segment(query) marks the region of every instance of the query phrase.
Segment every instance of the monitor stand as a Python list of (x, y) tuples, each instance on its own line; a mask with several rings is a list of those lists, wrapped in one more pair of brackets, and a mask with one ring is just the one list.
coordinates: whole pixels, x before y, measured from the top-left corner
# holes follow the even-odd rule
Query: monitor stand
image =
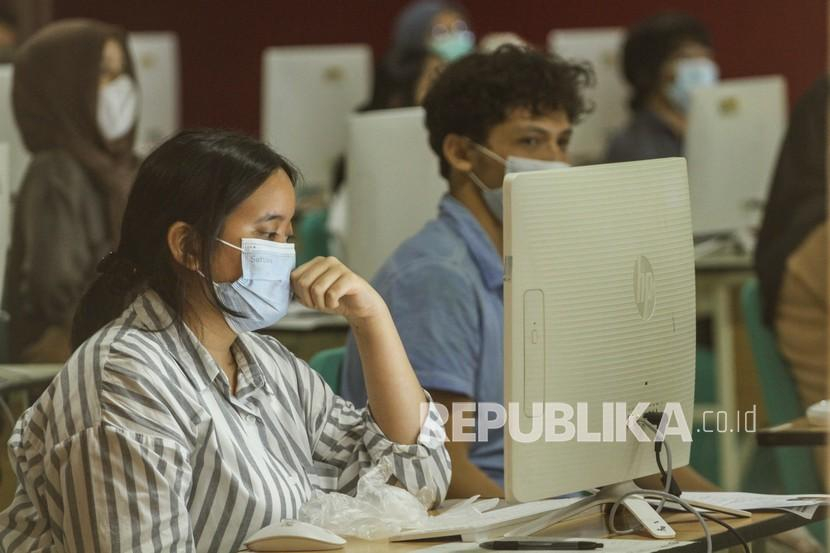
[[(649, 493), (631, 481), (627, 481), (600, 488), (598, 492), (571, 505), (554, 511), (530, 522), (522, 525), (506, 533), (505, 537), (531, 536), (551, 525), (582, 513), (593, 508), (616, 503), (624, 495), (631, 492)], [(622, 505), (633, 515), (652, 537), (660, 539), (670, 539), (675, 537), (676, 533), (647, 500), (636, 496), (628, 496), (622, 501)], [(751, 513), (744, 511), (717, 506), (701, 502), (686, 500), (691, 506), (733, 516), (750, 517)]]

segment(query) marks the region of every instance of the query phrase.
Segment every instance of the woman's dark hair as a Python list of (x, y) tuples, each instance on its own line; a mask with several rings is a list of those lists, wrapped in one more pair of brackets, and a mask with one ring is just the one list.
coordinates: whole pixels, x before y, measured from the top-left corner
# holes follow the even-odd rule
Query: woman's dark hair
[[(218, 237), (229, 214), (278, 170), (286, 171), (293, 184), (297, 182), (298, 172), (288, 161), (263, 143), (244, 135), (220, 130), (189, 130), (180, 132), (159, 146), (141, 164), (128, 200), (122, 223), (119, 248), (99, 263), (99, 276), (87, 291), (76, 312), (72, 332), (73, 348), (78, 346), (103, 326), (118, 317), (139, 292), (145, 288), (154, 289), (180, 319), (184, 306), (184, 275), (168, 248), (167, 236), (169, 227), (180, 220), (192, 228), (184, 246), (188, 254), (197, 258), (207, 282), (212, 282), (211, 261)], [(225, 310), (212, 287), (205, 286), (204, 290), (215, 305)]]
[(528, 109), (535, 117), (560, 110), (565, 112), (573, 125), (591, 108), (582, 95), (583, 89), (593, 83), (593, 73), (587, 65), (570, 63), (557, 56), (514, 45), (505, 45), (490, 53), (477, 53), (471, 54), (447, 66), (432, 85), (424, 100), (426, 126), (428, 130), (430, 145), (441, 161), (441, 175), (449, 177), (450, 167), (443, 155), (443, 141), (448, 134), (458, 134), (484, 144), (491, 129), (506, 120), (514, 109)]
[(661, 67), (683, 43), (691, 42), (711, 47), (711, 41), (708, 31), (700, 21), (684, 13), (668, 12), (653, 16), (632, 27), (628, 32), (623, 48), (623, 73), (632, 88), (631, 108), (635, 110), (642, 108), (650, 96), (656, 91), (660, 84)]

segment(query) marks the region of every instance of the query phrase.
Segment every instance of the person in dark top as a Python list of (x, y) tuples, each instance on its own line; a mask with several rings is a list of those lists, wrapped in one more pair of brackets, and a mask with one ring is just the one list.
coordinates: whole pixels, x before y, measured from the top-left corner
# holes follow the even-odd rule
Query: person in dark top
[(755, 264), (761, 288), (764, 321), (775, 333), (779, 349), (789, 364), (804, 408), (827, 397), (828, 373), (828, 286), (827, 195), (828, 99), (830, 95), (830, 77), (824, 76), (799, 100), (793, 111), (774, 175), (755, 254)]
[(138, 111), (138, 96), (132, 61), (126, 46), (126, 35), (122, 29), (90, 20), (63, 20), (44, 27), (21, 46), (16, 55), (12, 93), (14, 115), (24, 143), (32, 156), (16, 200), (12, 236), (5, 278), (3, 307), (11, 317), (9, 346), (13, 362), (64, 362), (71, 352), (69, 338), (72, 317), (80, 299), (95, 274), (95, 268), (100, 259), (118, 244), (118, 229), (138, 162), (133, 150)]
[(707, 30), (700, 22), (687, 15), (679, 13), (664, 13), (645, 20), (629, 30), (623, 49), (623, 73), (632, 90), (631, 101), (632, 116), (628, 125), (613, 138), (606, 153), (606, 162), (631, 161), (683, 155), (683, 138), (686, 127), (686, 117), (692, 90), (697, 87), (714, 84), (719, 76), (718, 67), (713, 60), (712, 44)]

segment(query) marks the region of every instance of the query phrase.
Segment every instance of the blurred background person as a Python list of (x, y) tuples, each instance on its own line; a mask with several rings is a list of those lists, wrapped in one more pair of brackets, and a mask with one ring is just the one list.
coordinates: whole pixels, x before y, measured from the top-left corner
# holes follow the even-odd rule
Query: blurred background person
[(12, 61), (15, 48), (17, 44), (17, 31), (16, 18), (9, 7), (0, 5), (0, 63), (8, 63)]
[(372, 99), (362, 110), (384, 109), (419, 105), (436, 73), (444, 65), (468, 54), (475, 49), (475, 36), (471, 30), (467, 12), (461, 5), (454, 2), (441, 0), (419, 0), (408, 5), (397, 17), (393, 27), (391, 47), (376, 68)]
[(52, 19), (52, 0), (0, 0), (0, 63), (10, 63), (13, 59), (16, 47)]
[(827, 286), (828, 258), (827, 227), (827, 155), (828, 139), (827, 116), (830, 81), (824, 76), (802, 97), (794, 108), (773, 179), (755, 254), (755, 264), (761, 287), (765, 323), (775, 331), (779, 349), (790, 364), (803, 407), (827, 398), (828, 372), (828, 290)]
[(623, 74), (631, 89), (630, 107), (632, 111), (631, 120), (611, 141), (606, 156), (606, 162), (631, 161), (683, 155), (683, 139), (686, 128), (686, 117), (692, 90), (697, 87), (715, 84), (719, 78), (719, 69), (713, 58), (714, 54), (708, 31), (701, 22), (688, 15), (680, 13), (663, 13), (642, 21), (629, 30), (623, 48)]
[(11, 315), (10, 340), (12, 360), (30, 362), (63, 362), (70, 355), (69, 330), (75, 307), (94, 276), (97, 262), (117, 245), (120, 221), (138, 161), (133, 151), (138, 102), (133, 66), (126, 47), (125, 34), (120, 28), (88, 20), (67, 20), (48, 25), (20, 47), (16, 55), (12, 96), (14, 113), (24, 144), (32, 156), (17, 199), (6, 275), (4, 309)]
[[(475, 36), (471, 29), (467, 11), (458, 3), (442, 0), (418, 0), (406, 6), (397, 17), (394, 24), (390, 48), (375, 68), (372, 96), (369, 102), (360, 108), (359, 112), (419, 106), (430, 85), (445, 64), (465, 56), (475, 49)], [(345, 159), (341, 158), (335, 165), (333, 179), (332, 198), (327, 215), (326, 228), (329, 238), (328, 252), (317, 252), (322, 255), (331, 253), (342, 257), (345, 253), (341, 245), (347, 230), (348, 200), (345, 185)]]

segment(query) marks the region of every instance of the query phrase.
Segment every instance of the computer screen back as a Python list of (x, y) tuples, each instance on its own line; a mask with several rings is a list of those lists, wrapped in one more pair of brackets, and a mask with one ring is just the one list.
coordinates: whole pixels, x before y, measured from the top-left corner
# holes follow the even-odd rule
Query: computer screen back
[[(623, 423), (642, 401), (653, 411), (660, 411), (670, 404), (682, 414), (674, 422), (691, 424), (693, 411), (695, 348), (695, 281), (686, 166), (682, 157), (506, 175), (505, 193), (505, 402), (517, 428), (528, 433), (548, 415), (533, 412), (533, 404), (569, 405), (573, 411), (570, 421), (576, 433), (568, 439), (566, 426), (548, 425), (540, 439), (528, 440), (509, 430), (505, 432), (506, 496), (524, 502), (629, 480), (656, 472), (653, 445), (639, 442), (629, 431), (619, 435), (615, 423)], [(690, 445), (673, 435), (670, 439), (675, 468), (687, 464)], [(604, 403), (611, 404), (609, 418)]]
[(140, 92), (140, 107), (138, 125), (136, 136), (136, 150), (143, 156), (180, 128), (180, 70), (178, 36), (171, 32), (131, 32), (128, 37), (128, 46), (135, 65), (136, 76)]
[(786, 84), (782, 76), (770, 76), (722, 81), (719, 85), (693, 90), (685, 142), (685, 155), (688, 161), (693, 227), (695, 234), (722, 233), (759, 225), (787, 120), (786, 103)]
[(595, 85), (585, 90), (585, 97), (593, 103), (593, 111), (585, 116), (575, 127), (569, 150), (574, 164), (583, 164), (602, 160), (609, 141), (615, 132), (622, 128), (628, 116), (627, 99), (628, 95), (620, 65), (621, 51), (625, 33), (624, 28), (611, 27), (605, 28), (570, 29), (555, 29), (548, 34), (548, 50), (570, 60), (590, 63), (595, 75)]
[(371, 92), (371, 79), (372, 54), (368, 45), (339, 45), (335, 46), (282, 47), (269, 48), (263, 53), (261, 127), (262, 138), (301, 169), (306, 184), (312, 188), (328, 191), (336, 162), (346, 149), (347, 117), (368, 100)]
[(422, 107), (357, 113), (350, 117), (346, 188), (348, 199), (347, 233), (344, 240), (346, 263), (364, 278), (371, 279), (383, 263), (401, 243), (421, 229), (426, 222), (437, 216), (440, 199), (448, 190), (447, 182), (440, 176), (438, 159), (429, 146)]

